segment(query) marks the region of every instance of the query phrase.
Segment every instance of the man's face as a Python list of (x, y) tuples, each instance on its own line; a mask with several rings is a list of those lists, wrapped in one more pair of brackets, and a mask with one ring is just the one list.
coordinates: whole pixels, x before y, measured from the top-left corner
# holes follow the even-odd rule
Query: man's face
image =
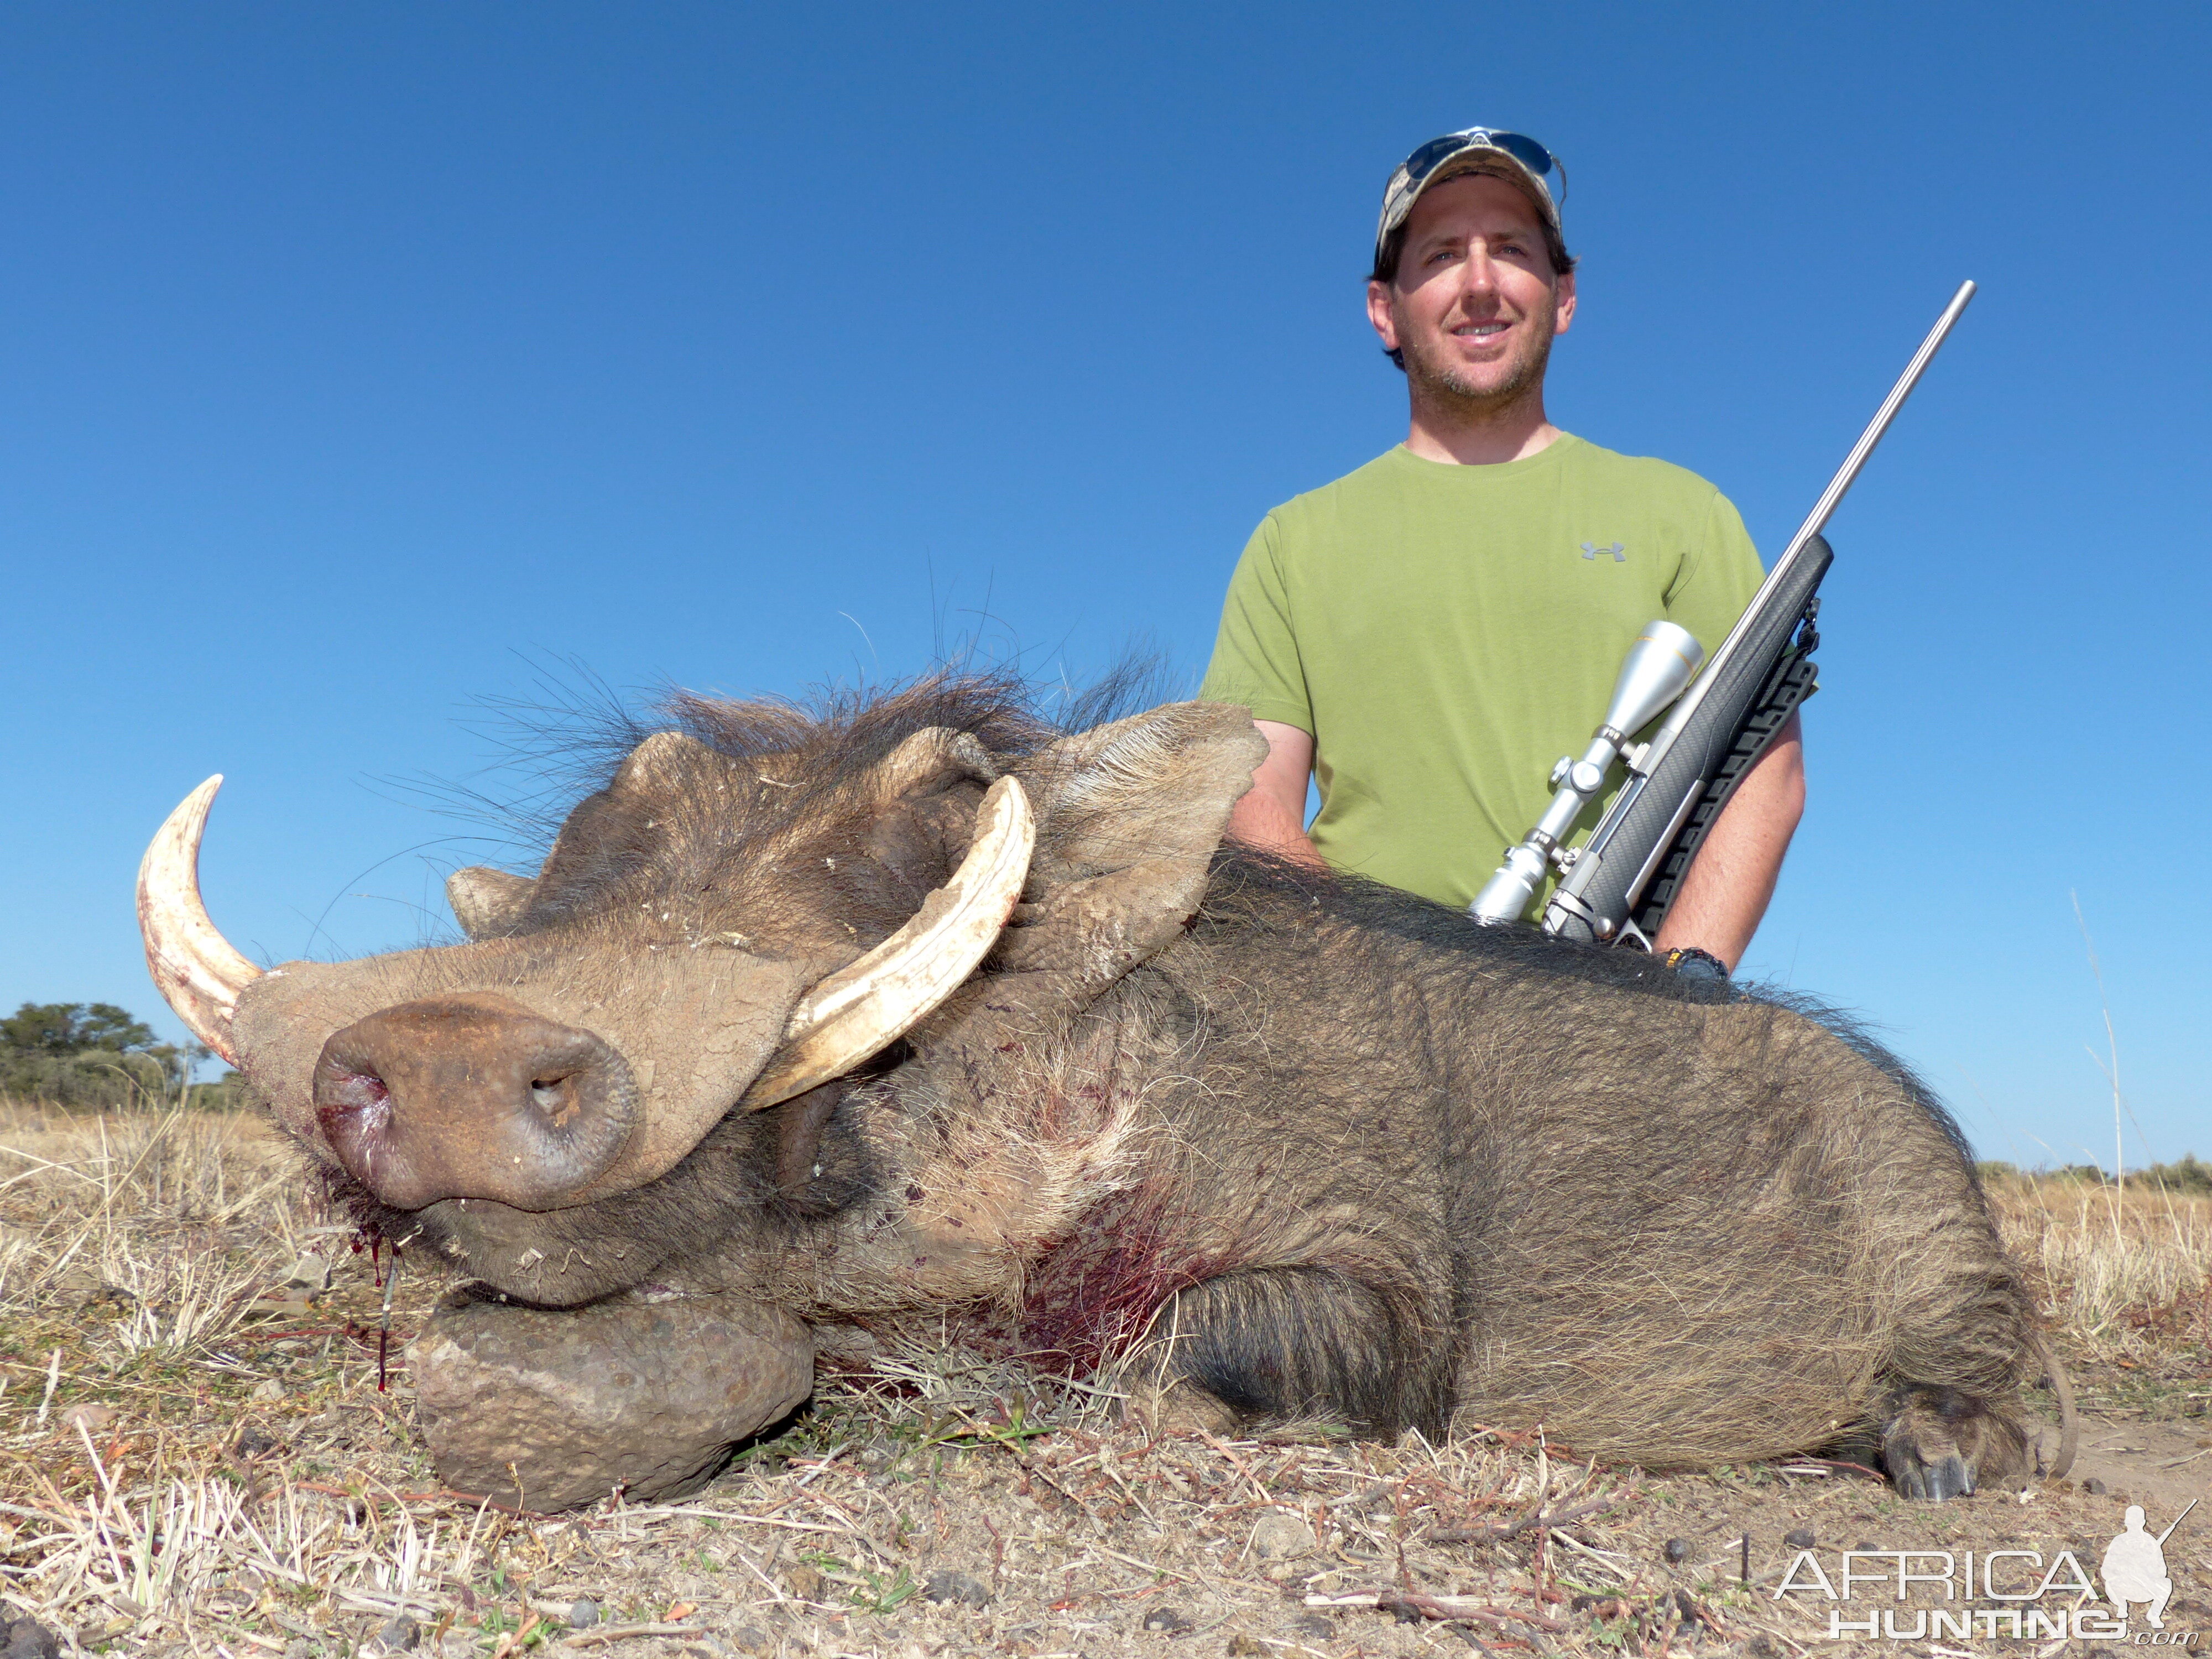
[(1576, 306), (1573, 275), (1553, 273), (1537, 210), (1520, 190), (1495, 176), (1469, 173), (1428, 190), (1412, 210), (1395, 281), (1369, 283), (1369, 317), (1387, 349), (1402, 351), (1408, 378), (1417, 390), (1478, 415), (1501, 410), (1541, 382), (1552, 338), (1567, 331)]

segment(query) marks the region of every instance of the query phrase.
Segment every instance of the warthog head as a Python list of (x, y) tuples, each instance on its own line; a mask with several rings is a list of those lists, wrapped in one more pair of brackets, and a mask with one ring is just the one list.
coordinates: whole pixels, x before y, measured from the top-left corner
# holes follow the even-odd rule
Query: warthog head
[[(647, 737), (569, 814), (535, 878), (474, 867), (453, 875), (447, 894), (470, 942), (331, 963), (295, 962), (257, 970), (211, 925), (197, 892), (197, 852), (219, 777), (188, 796), (154, 839), (139, 875), (140, 919), (153, 976), (180, 1017), (267, 1096), (283, 1127), (384, 1211), (429, 1215), (433, 1236), (449, 1242), (616, 1200), (664, 1182), (720, 1123), (792, 1100), (884, 1055), (922, 1048), (958, 1009), (946, 1003), (981, 968), (1010, 995), (1066, 1003), (1163, 948), (1195, 909), (1208, 855), (1262, 745), (1242, 710), (1184, 703), (1067, 737), (947, 680), (821, 720), (776, 705), (681, 702), (678, 729)], [(653, 1251), (639, 1249), (624, 1268), (507, 1287), (539, 1300), (582, 1300), (651, 1270)]]

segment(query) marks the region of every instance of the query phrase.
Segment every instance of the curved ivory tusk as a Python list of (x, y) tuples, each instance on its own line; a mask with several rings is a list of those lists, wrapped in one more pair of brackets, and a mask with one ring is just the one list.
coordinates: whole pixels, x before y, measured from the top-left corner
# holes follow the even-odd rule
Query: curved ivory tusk
[(741, 1110), (757, 1110), (779, 1103), (848, 1071), (904, 1034), (940, 1005), (971, 973), (995, 942), (1024, 884), (1036, 835), (1033, 814), (1019, 781), (1005, 776), (987, 791), (978, 812), (976, 834), (963, 862), (946, 885), (933, 892), (908, 924), (860, 959), (820, 981), (799, 1002), (787, 1023), (782, 1043), (739, 1102)]
[(139, 871), (137, 900), (139, 921), (150, 974), (165, 1000), (195, 1035), (228, 1062), (237, 1063), (229, 1036), (229, 1024), (240, 992), (262, 972), (234, 950), (211, 923), (199, 895), (197, 870), (198, 851), (208, 814), (223, 779), (218, 774), (200, 785), (169, 816), (149, 845)]

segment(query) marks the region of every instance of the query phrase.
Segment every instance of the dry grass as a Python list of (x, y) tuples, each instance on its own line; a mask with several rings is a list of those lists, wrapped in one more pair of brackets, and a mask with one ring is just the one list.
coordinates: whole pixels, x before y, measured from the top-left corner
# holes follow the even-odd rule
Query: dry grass
[(2134, 1181), (2118, 1189), (2075, 1180), (2007, 1176), (1990, 1183), (2008, 1246), (2033, 1279), (2041, 1304), (2057, 1328), (2087, 1406), (2202, 1416), (2212, 1402), (2212, 1195), (2171, 1193)]
[[(254, 1118), (179, 1111), (79, 1117), (0, 1101), (0, 1596), (81, 1649), (298, 1658), (354, 1652), (398, 1614), (420, 1621), (422, 1650), (502, 1659), (537, 1648), (619, 1645), (629, 1654), (1126, 1654), (1181, 1647), (1209, 1654), (1806, 1651), (1814, 1615), (1765, 1593), (1788, 1558), (1782, 1534), (1804, 1525), (1831, 1542), (2027, 1544), (2111, 1530), (2109, 1503), (2051, 1491), (2031, 1505), (1906, 1506), (1850, 1469), (1811, 1462), (1662, 1477), (1588, 1468), (1534, 1435), (1468, 1434), (1445, 1449), (1284, 1437), (1267, 1441), (1151, 1440), (1117, 1427), (1095, 1396), (951, 1354), (910, 1353), (865, 1382), (826, 1381), (811, 1413), (690, 1502), (550, 1519), (511, 1516), (443, 1494), (412, 1436), (404, 1372), (379, 1391), (378, 1329), (389, 1307), (394, 1356), (442, 1285), (410, 1266), (388, 1299), (345, 1231), (308, 1204), (295, 1155)], [(1996, 1190), (2009, 1237), (2045, 1297), (2086, 1389), (2108, 1407), (2201, 1415), (2212, 1395), (2212, 1202), (2017, 1179)], [(966, 1573), (991, 1597), (985, 1607), (929, 1601), (922, 1588), (940, 1571)], [(295, 1258), (314, 1249), (337, 1270), (326, 1293), (286, 1287)], [(588, 1596), (605, 1610), (599, 1628), (573, 1627), (572, 1604)]]

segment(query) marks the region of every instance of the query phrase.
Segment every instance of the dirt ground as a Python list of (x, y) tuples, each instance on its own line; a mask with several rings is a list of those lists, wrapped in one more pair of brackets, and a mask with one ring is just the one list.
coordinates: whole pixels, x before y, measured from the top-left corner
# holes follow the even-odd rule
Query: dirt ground
[[(690, 1501), (545, 1517), (512, 1515), (443, 1492), (413, 1433), (402, 1345), (444, 1284), (412, 1266), (387, 1285), (345, 1229), (309, 1206), (293, 1154), (252, 1118), (173, 1112), (81, 1117), (0, 1103), (0, 1617), (31, 1616), (68, 1650), (297, 1659), (398, 1649), (477, 1659), (616, 1645), (621, 1659), (683, 1655), (1276, 1655), (1832, 1653), (1900, 1645), (1828, 1628), (1839, 1606), (1808, 1584), (1805, 1554), (1833, 1582), (1845, 1550), (1973, 1552), (1995, 1585), (1912, 1584), (1904, 1601), (1861, 1588), (1842, 1613), (1988, 1610), (1990, 1633), (1914, 1651), (2087, 1650), (2097, 1643), (2008, 1638), (2002, 1598), (2071, 1553), (2092, 1574), (2133, 1501), (2158, 1532), (2212, 1487), (2212, 1201), (2018, 1179), (1994, 1189), (2014, 1249), (2045, 1302), (2086, 1413), (2072, 1479), (1941, 1506), (1905, 1503), (1863, 1468), (1812, 1460), (1669, 1474), (1590, 1467), (1537, 1434), (1468, 1433), (1443, 1447), (1305, 1438), (1146, 1440), (1093, 1394), (947, 1354), (913, 1353), (872, 1378), (824, 1377), (811, 1406)], [(2168, 1537), (2166, 1632), (2212, 1646), (2212, 1502)], [(6, 1659), (31, 1659), (33, 1632), (0, 1624)]]

